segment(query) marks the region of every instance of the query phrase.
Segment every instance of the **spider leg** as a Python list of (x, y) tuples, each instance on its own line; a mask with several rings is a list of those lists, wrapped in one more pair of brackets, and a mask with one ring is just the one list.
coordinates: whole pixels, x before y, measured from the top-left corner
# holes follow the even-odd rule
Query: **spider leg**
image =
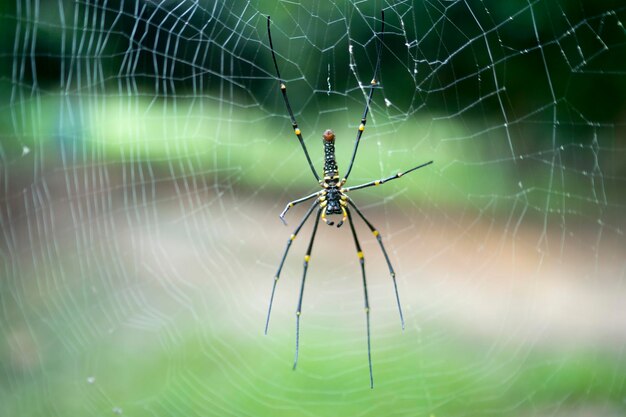
[(265, 328), (265, 334), (267, 334), (268, 328), (272, 307), (276, 287), (284, 264), (288, 253), (292, 243), (303, 226), (310, 216), (318, 202), (314, 202), (308, 210), (299, 224), (287, 242), (287, 244), (281, 260), (277, 271), (274, 278), (268, 311)]
[(269, 41), (272, 57), (280, 87), (285, 104), (291, 120), (292, 126), (303, 150), (308, 163), (313, 174), (318, 182), (321, 180), (313, 165), (309, 154), (296, 120), (288, 99), (285, 82), (280, 75), (279, 69), (276, 58), (271, 35), (270, 27), (271, 23), (270, 16), (267, 16), (267, 28)]
[(404, 175), (429, 165), (433, 163), (433, 161), (429, 161), (403, 172), (399, 172), (396, 174), (382, 179), (376, 180), (366, 183), (350, 187), (347, 187), (342, 190), (344, 192), (361, 189), (373, 186), (377, 186), (391, 180), (399, 178)]
[(370, 322), (370, 311), (367, 287), (364, 256), (359, 242), (353, 222), (350, 210), (347, 208), (347, 215), (350, 227), (354, 240), (361, 269), (364, 293), (365, 309), (366, 317), (367, 339), (368, 358), (370, 381), (370, 387), (373, 388), (373, 378), (371, 354)]
[(323, 210), (321, 215), (321, 219), (328, 225), (330, 226), (334, 225), (334, 222), (332, 221), (327, 220), (327, 217), (326, 210)]
[(351, 171), (356, 155), (362, 134), (364, 130), (374, 90), (374, 86), (378, 85), (378, 81), (376, 78), (380, 70), (382, 49), (382, 44), (384, 33), (384, 11), (381, 10), (381, 23), (380, 36), (377, 42), (377, 58), (376, 65), (370, 85), (366, 104), (357, 133), (353, 150), (350, 162), (344, 178), (342, 179), (342, 183), (345, 183)]
[(288, 225), (284, 219), (284, 217), (288, 210), (298, 204), (306, 201), (314, 197), (319, 196), (321, 192), (317, 192), (309, 195), (305, 197), (289, 202), (279, 216), (284, 225)]
[(293, 369), (295, 370), (297, 366), (298, 361), (299, 347), (299, 339), (300, 321), (303, 295), (307, 271), (314, 240), (321, 216), (322, 208), (319, 208), (317, 213), (315, 222), (312, 233), (304, 260), (303, 269), (303, 273), (298, 302), (296, 313), (296, 345), (294, 362)]
[(341, 208), (343, 216), (341, 220), (342, 221), (339, 221), (336, 227), (339, 228), (343, 225), (348, 215), (345, 206), (345, 201), (343, 206)]
[(402, 309), (398, 291), (396, 279), (396, 275), (386, 250), (382, 241), (382, 237), (376, 228), (370, 223), (357, 206), (353, 203), (351, 199), (347, 199), (348, 203), (356, 212), (366, 224), (369, 228), (376, 238), (379, 244), (387, 264), (393, 284), (399, 313), (402, 327), (403, 331), (405, 326), (404, 321)]

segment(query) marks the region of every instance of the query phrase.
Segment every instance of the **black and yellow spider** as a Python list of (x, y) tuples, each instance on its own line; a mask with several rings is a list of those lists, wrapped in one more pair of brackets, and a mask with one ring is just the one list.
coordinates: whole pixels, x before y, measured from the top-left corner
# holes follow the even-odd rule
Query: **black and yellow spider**
[(273, 300), (277, 283), (289, 250), (293, 241), (303, 226), (317, 207), (314, 227), (304, 259), (304, 267), (296, 312), (296, 348), (293, 368), (296, 368), (298, 360), (300, 319), (305, 281), (315, 236), (320, 219), (331, 226), (335, 223), (326, 216), (341, 215), (341, 219), (337, 224), (338, 228), (348, 219), (360, 265), (364, 291), (370, 385), (373, 388), (370, 334), (369, 304), (363, 254), (352, 219), (351, 208), (363, 220), (377, 239), (389, 269), (393, 284), (402, 327), (404, 330), (404, 320), (398, 293), (395, 273), (378, 231), (367, 219), (346, 193), (360, 189), (379, 185), (431, 164), (432, 160), (410, 169), (385, 178), (350, 187), (344, 187), (353, 166), (361, 137), (364, 129), (375, 86), (379, 85), (376, 77), (380, 69), (382, 44), (382, 35), (384, 31), (384, 12), (381, 12), (381, 24), (380, 39), (377, 43), (377, 59), (373, 78), (370, 84), (366, 104), (356, 136), (353, 152), (346, 174), (340, 179), (335, 156), (335, 133), (329, 129), (322, 133), (325, 159), (324, 168), (324, 178), (320, 178), (313, 165), (288, 99), (285, 82), (281, 78), (272, 42), (270, 27), (270, 16), (266, 17), (269, 42), (273, 60), (282, 95), (296, 135), (303, 150), (311, 171), (321, 187), (319, 191), (288, 203), (279, 217), (286, 224), (284, 217), (287, 211), (293, 206), (315, 198), (315, 200), (289, 238), (274, 279), (265, 329), (267, 333)]

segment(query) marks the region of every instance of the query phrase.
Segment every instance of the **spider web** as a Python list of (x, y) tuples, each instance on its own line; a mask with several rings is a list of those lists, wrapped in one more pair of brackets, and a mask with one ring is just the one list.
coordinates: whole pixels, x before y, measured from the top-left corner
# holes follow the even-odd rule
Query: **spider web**
[[(618, 1), (550, 1), (290, 2), (16, 0), (2, 6), (1, 114), (0, 299), (0, 410), (2, 415), (295, 415), (613, 416), (625, 413), (625, 223), (626, 8)], [(372, 316), (372, 348), (375, 390), (369, 388), (362, 284), (350, 231), (319, 226), (304, 298), (299, 368), (293, 373), (295, 309), (311, 220), (294, 243), (279, 282), (268, 336), (262, 336), (272, 280), (286, 241), (305, 209), (289, 211), (287, 229), (276, 218), (287, 202), (318, 189), (293, 134), (275, 78), (266, 34), (266, 16), (271, 15), (276, 53), (295, 113), (316, 167), (322, 167), (321, 132), (330, 127), (336, 132), (339, 171), (346, 168), (375, 63), (381, 8), (386, 12), (381, 74), (350, 185), (381, 178), (433, 159), (435, 164), (383, 186), (353, 193), (352, 197), (382, 234), (396, 271), (407, 327), (401, 330), (390, 278), (375, 239), (358, 219), (356, 224), (365, 255)]]

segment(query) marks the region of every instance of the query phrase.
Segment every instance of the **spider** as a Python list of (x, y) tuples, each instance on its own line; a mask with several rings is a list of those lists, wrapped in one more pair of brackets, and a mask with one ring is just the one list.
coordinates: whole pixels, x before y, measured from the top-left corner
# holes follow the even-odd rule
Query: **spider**
[(296, 343), (293, 369), (295, 370), (298, 362), (300, 323), (305, 282), (315, 236), (321, 218), (329, 227), (335, 223), (328, 216), (342, 215), (341, 220), (337, 222), (336, 227), (341, 227), (347, 219), (353, 237), (360, 266), (363, 284), (366, 319), (367, 343), (370, 385), (373, 389), (373, 376), (371, 354), (370, 321), (370, 310), (365, 271), (365, 260), (353, 221), (352, 210), (361, 218), (376, 238), (386, 261), (393, 284), (402, 328), (404, 330), (404, 320), (396, 280), (396, 275), (384, 246), (380, 233), (366, 217), (347, 194), (348, 192), (382, 184), (429, 165), (434, 161), (430, 161), (388, 177), (349, 187), (344, 187), (351, 172), (362, 135), (364, 131), (367, 117), (375, 86), (380, 85), (376, 78), (380, 70), (383, 32), (384, 32), (384, 11), (381, 11), (381, 22), (380, 39), (377, 39), (377, 59), (373, 78), (370, 84), (365, 107), (357, 132), (352, 155), (345, 175), (340, 178), (335, 156), (335, 134), (331, 129), (327, 129), (322, 136), (325, 156), (323, 178), (319, 176), (312, 162), (288, 99), (285, 81), (281, 77), (273, 45), (270, 28), (271, 24), (270, 16), (267, 17), (267, 28), (270, 48), (281, 92), (295, 133), (303, 150), (309, 166), (321, 189), (316, 192), (288, 203), (278, 217), (286, 225), (284, 218), (288, 210), (296, 205), (314, 199), (312, 204), (288, 240), (277, 271), (274, 278), (265, 327), (265, 334), (267, 334), (273, 301), (277, 284), (288, 253), (292, 243), (304, 225), (316, 209), (315, 221), (304, 259), (303, 270), (296, 313)]

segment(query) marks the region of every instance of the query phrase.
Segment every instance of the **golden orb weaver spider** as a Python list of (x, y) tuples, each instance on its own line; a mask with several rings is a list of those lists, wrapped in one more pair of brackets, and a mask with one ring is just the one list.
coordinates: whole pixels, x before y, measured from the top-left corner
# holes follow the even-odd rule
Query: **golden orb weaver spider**
[(343, 215), (336, 227), (341, 227), (347, 218), (355, 244), (361, 271), (364, 293), (366, 320), (368, 359), (370, 382), (370, 387), (373, 388), (373, 376), (371, 354), (370, 321), (370, 310), (365, 270), (365, 260), (354, 225), (351, 212), (351, 207), (368, 227), (376, 238), (386, 261), (392, 280), (402, 327), (404, 330), (404, 320), (396, 280), (396, 275), (382, 241), (380, 233), (364, 215), (346, 193), (352, 191), (382, 184), (434, 163), (432, 160), (407, 170), (388, 177), (350, 187), (344, 187), (354, 163), (359, 143), (365, 127), (367, 117), (375, 86), (378, 86), (377, 76), (380, 70), (382, 46), (382, 39), (384, 31), (384, 11), (381, 11), (381, 23), (380, 38), (377, 38), (377, 59), (373, 78), (370, 84), (365, 108), (357, 132), (351, 159), (345, 175), (340, 179), (335, 156), (335, 133), (328, 128), (322, 135), (325, 155), (324, 178), (320, 178), (314, 167), (288, 99), (285, 82), (281, 77), (274, 50), (270, 29), (271, 23), (270, 16), (267, 17), (267, 28), (270, 48), (281, 92), (295, 133), (303, 150), (309, 166), (322, 190), (296, 200), (289, 202), (279, 216), (282, 222), (286, 225), (284, 217), (288, 210), (298, 204), (316, 198), (288, 240), (274, 279), (264, 333), (267, 334), (273, 301), (277, 283), (291, 245), (296, 236), (317, 207), (317, 211), (312, 233), (304, 259), (303, 272), (296, 313), (296, 345), (293, 369), (297, 368), (299, 348), (300, 321), (305, 281), (315, 236), (321, 218), (329, 227), (335, 223), (327, 219), (327, 215)]

